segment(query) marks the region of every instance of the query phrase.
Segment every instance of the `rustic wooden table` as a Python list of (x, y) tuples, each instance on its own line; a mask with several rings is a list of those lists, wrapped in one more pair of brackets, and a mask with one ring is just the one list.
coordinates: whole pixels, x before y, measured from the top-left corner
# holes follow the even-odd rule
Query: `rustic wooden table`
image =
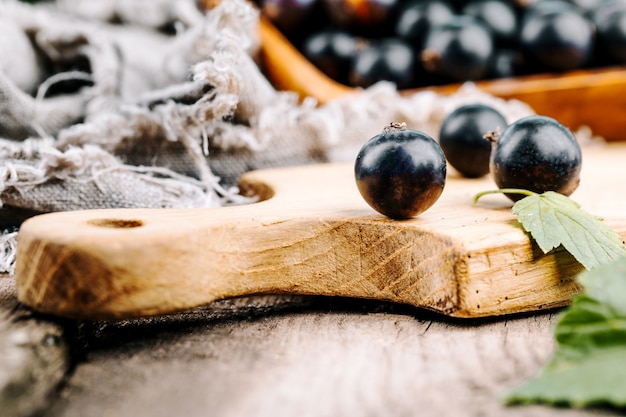
[(0, 407), (2, 416), (78, 417), (105, 416), (210, 416), (214, 417), (287, 416), (316, 417), (371, 416), (615, 416), (607, 410), (576, 410), (538, 406), (504, 407), (499, 399), (506, 391), (538, 370), (553, 350), (552, 330), (557, 312), (483, 320), (452, 320), (422, 310), (401, 305), (340, 298), (281, 296), (253, 297), (218, 302), (186, 313), (157, 318), (115, 322), (75, 322), (36, 316), (16, 302), (14, 279), (6, 275), (0, 278)]

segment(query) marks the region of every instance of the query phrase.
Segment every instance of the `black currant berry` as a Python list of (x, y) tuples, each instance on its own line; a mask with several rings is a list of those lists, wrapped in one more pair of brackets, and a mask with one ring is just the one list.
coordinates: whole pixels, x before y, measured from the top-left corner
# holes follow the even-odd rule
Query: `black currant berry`
[(350, 33), (340, 30), (322, 30), (309, 35), (303, 43), (302, 50), (306, 58), (325, 74), (331, 78), (342, 83), (347, 83), (352, 63), (357, 52), (357, 40)]
[[(569, 129), (554, 119), (544, 116), (533, 115), (522, 118), (510, 124), (499, 137), (495, 138), (492, 150), (490, 167), (496, 185), (501, 189), (524, 189), (539, 193), (550, 191), (555, 191), (568, 196), (577, 188), (579, 183), (582, 158), (580, 145)], [(513, 201), (519, 200), (523, 195), (509, 193), (505, 194)]]
[(492, 36), (488, 29), (476, 19), (466, 16), (457, 16), (454, 20), (432, 28), (426, 38), (420, 56), (424, 68), (428, 71), (442, 75), (456, 81), (465, 81), (481, 79), (486, 73), (488, 64), (494, 50), (494, 45)]
[(417, 50), (421, 49), (426, 35), (431, 27), (445, 23), (453, 20), (455, 13), (452, 7), (447, 1), (439, 0), (429, 0), (425, 1), (417, 0), (404, 3), (398, 14), (395, 24), (395, 34), (399, 37), (411, 43)]
[(393, 219), (407, 219), (418, 215), (432, 206), (438, 199), (443, 191), (446, 175), (446, 160), (441, 148), (433, 138), (423, 132), (406, 128), (404, 124), (392, 123), (379, 134), (368, 140), (358, 153), (355, 164), (355, 179), (359, 191), (367, 203), (378, 212)]
[(592, 19), (596, 27), (599, 53), (610, 58), (615, 63), (622, 64), (626, 64), (626, 2), (622, 1), (612, 1), (596, 9), (592, 15)]
[(506, 120), (502, 114), (491, 106), (477, 103), (460, 106), (445, 117), (440, 128), (439, 143), (450, 165), (456, 169), (462, 175), (469, 178), (476, 178), (486, 175), (489, 171), (491, 148), (491, 142), (484, 137), (491, 132), (503, 132), (507, 125)]
[(523, 22), (520, 32), (520, 45), (529, 60), (534, 60), (549, 70), (562, 71), (577, 69), (588, 63), (592, 56), (595, 40), (595, 30), (592, 22), (578, 11), (564, 7), (553, 11), (529, 13)]
[(411, 87), (414, 81), (414, 75), (416, 71), (416, 63), (415, 54), (412, 48), (402, 40), (395, 38), (380, 39), (382, 40), (373, 41), (367, 46), (356, 53), (349, 76), (350, 83), (354, 86), (365, 88), (379, 81), (387, 81), (395, 83), (398, 89), (402, 89)]
[(516, 40), (518, 28), (518, 18), (515, 10), (510, 1), (502, 0), (471, 0), (462, 7), (462, 14), (475, 17), (482, 22), (491, 30), (494, 40), (497, 44), (512, 45)]

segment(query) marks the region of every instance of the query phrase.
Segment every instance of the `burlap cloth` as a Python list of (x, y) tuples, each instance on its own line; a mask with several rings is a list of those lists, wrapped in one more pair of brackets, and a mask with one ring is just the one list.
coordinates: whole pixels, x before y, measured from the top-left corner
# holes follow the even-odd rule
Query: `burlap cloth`
[(235, 188), (241, 173), (258, 168), (354, 159), (362, 144), (391, 121), (405, 121), (410, 128), (420, 129), (436, 137), (441, 120), (450, 111), (466, 101), (491, 103), (511, 120), (533, 112), (525, 103), (497, 99), (467, 85), (454, 95), (445, 97), (425, 92), (400, 97), (393, 84), (382, 82), (358, 93), (320, 106), (311, 98), (300, 102), (293, 92), (276, 91), (264, 76), (258, 63), (257, 11), (244, 0), (226, 0), (207, 12), (199, 10), (194, 0), (64, 0), (31, 4), (10, 0), (0, 1), (0, 185), (1, 271), (14, 271), (17, 227), (28, 215), (65, 210), (126, 207), (209, 207), (250, 202)]

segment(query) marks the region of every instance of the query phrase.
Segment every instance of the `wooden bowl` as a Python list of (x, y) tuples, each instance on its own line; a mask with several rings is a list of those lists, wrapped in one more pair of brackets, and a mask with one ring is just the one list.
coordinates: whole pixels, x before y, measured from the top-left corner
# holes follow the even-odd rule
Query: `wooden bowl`
[[(530, 105), (537, 113), (553, 117), (573, 130), (587, 125), (594, 134), (608, 141), (626, 140), (626, 67), (612, 67), (602, 69), (582, 70), (559, 74), (544, 74), (476, 82), (481, 89), (495, 96), (507, 99), (518, 99)], [(321, 104), (358, 90), (339, 83), (327, 77), (305, 58), (274, 25), (262, 16), (259, 26), (262, 48), (262, 57), (264, 68), (269, 79), (277, 88), (296, 92), (303, 97), (308, 96), (316, 98)], [(406, 94), (428, 89), (447, 95), (457, 90), (461, 84), (451, 84), (443, 86), (421, 88), (401, 91)]]

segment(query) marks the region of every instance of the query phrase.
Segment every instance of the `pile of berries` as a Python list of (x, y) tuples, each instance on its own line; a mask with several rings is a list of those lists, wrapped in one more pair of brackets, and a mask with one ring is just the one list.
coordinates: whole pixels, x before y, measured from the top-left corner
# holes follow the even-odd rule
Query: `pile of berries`
[(367, 87), (381, 80), (394, 82), (400, 89), (549, 72), (558, 73), (577, 69), (626, 64), (626, 0), (358, 0), (257, 0), (260, 9), (306, 58), (332, 79), (351, 86)]
[(537, 193), (553, 191), (569, 196), (579, 185), (582, 157), (580, 145), (569, 129), (553, 118), (537, 115), (524, 117), (507, 125), (505, 118), (492, 107), (478, 103), (460, 106), (444, 118), (440, 129), (438, 142), (423, 132), (406, 128), (403, 124), (393, 123), (366, 142), (358, 153), (355, 164), (355, 180), (360, 193), (369, 205), (382, 214), (395, 219), (407, 219), (418, 215), (430, 208), (442, 194), (445, 185), (448, 164), (466, 178), (478, 178), (490, 173), (495, 183), (511, 200), (516, 201), (524, 196), (518, 190), (525, 190)]

